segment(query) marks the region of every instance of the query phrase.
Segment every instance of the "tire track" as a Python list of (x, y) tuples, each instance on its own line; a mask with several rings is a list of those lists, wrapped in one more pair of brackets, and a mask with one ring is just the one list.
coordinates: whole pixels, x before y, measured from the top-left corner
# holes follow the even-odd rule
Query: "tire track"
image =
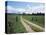
[(20, 16), (21, 22), (22, 24), (25, 28), (27, 32), (34, 32), (29, 25), (24, 22), (22, 16)]
[(45, 31), (43, 30), (45, 29), (40, 26), (29, 21), (23, 18), (23, 22), (24, 21), (30, 25), (40, 30)]

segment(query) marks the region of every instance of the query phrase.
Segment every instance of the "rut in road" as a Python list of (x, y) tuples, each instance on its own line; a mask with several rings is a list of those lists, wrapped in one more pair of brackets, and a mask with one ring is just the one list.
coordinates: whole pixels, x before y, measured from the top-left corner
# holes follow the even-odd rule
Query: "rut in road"
[(23, 22), (24, 21), (30, 25), (40, 30), (44, 31), (44, 27), (43, 29), (42, 27), (31, 22), (23, 18)]
[(28, 24), (24, 22), (22, 16), (20, 17), (22, 25), (24, 26), (27, 32), (34, 32)]

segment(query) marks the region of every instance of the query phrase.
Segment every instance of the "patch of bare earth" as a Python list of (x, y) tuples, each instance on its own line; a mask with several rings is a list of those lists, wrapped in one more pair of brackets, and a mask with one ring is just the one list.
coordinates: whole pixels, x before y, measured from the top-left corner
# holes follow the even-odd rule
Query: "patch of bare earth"
[(24, 22), (22, 16), (20, 17), (22, 25), (24, 26), (27, 32), (34, 32), (28, 24)]

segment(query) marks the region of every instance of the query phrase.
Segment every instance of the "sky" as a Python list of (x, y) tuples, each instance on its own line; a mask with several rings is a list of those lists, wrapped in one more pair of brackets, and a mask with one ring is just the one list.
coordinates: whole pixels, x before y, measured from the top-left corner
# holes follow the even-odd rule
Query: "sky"
[(45, 7), (44, 3), (32, 2), (25, 2), (13, 1), (8, 1), (7, 5), (7, 9), (8, 11), (6, 12), (11, 13), (16, 13), (20, 12), (21, 13), (25, 12), (26, 13), (30, 13), (30, 14), (34, 12), (35, 10), (35, 14), (36, 13), (41, 11), (41, 13), (44, 13), (44, 5)]
[(46, 0), (5, 0), (8, 1), (19, 1), (30, 2), (44, 2)]

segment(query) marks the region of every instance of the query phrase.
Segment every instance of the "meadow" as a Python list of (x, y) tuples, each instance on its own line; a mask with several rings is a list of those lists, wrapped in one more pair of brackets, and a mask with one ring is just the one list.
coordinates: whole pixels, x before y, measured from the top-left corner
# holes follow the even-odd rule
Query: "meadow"
[(31, 22), (32, 22), (33, 25), (33, 23), (39, 26), (41, 27), (34, 26), (28, 23), (27, 23), (32, 29), (33, 30), (36, 32), (43, 32), (44, 30), (45, 29), (40, 29), (40, 27), (43, 28), (45, 28), (45, 16), (43, 15), (24, 15), (23, 18)]
[(43, 15), (27, 15), (23, 16), (23, 18), (28, 20), (44, 28), (45, 18), (45, 16)]
[[(22, 16), (25, 19), (31, 22), (33, 22), (34, 24), (36, 24), (44, 28), (44, 22), (45, 22), (44, 20), (45, 20), (45, 16), (44, 15), (16, 15), (16, 14), (7, 14), (7, 33), (24, 33), (27, 32), (26, 30), (22, 24), (20, 20), (21, 19), (20, 16)], [(34, 30), (34, 28), (35, 28), (35, 31), (37, 31), (38, 30), (38, 31), (42, 31), (42, 30), (38, 30), (37, 28), (34, 27), (31, 28)], [(36, 29), (37, 29), (37, 30)]]
[(24, 27), (21, 23), (20, 20), (20, 16), (19, 15), (11, 14), (12, 15), (8, 14), (7, 15), (7, 33), (22, 33), (26, 32), (26, 31)]

